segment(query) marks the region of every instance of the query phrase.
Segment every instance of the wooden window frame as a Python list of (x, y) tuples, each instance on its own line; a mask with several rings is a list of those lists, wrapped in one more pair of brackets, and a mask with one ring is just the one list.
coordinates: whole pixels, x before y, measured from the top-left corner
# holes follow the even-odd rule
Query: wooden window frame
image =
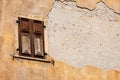
[[(19, 53), (20, 56), (35, 57), (44, 59), (46, 55), (45, 51), (45, 47), (44, 34), (44, 22), (42, 21), (30, 19), (21, 17), (18, 17), (18, 33), (19, 47), (18, 49)], [(30, 37), (30, 44), (31, 50), (31, 54), (28, 54), (22, 53), (22, 48), (23, 50), (22, 45), (22, 35), (23, 33), (27, 33)], [(34, 36), (38, 36), (37, 35), (43, 36), (42, 37), (41, 41), (42, 39), (42, 45), (40, 45), (40, 48), (43, 48), (41, 50), (43, 55), (35, 55), (35, 49)], [(36, 24), (38, 26), (35, 26), (35, 22)], [(23, 22), (26, 21), (26, 23)]]

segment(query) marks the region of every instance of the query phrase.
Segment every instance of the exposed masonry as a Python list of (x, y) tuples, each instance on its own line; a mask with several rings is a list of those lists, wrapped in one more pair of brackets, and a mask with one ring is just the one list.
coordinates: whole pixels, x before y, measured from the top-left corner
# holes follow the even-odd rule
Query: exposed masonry
[(49, 52), (50, 56), (51, 56), (66, 63), (75, 67), (80, 67), (86, 65), (94, 65), (94, 66), (106, 69), (119, 69), (120, 71), (120, 54), (119, 56), (120, 48), (120, 15), (116, 14), (113, 10), (109, 9), (105, 4), (101, 2), (97, 4), (95, 9), (91, 11), (90, 10), (76, 7), (76, 3), (74, 2), (64, 2), (62, 3), (56, 0), (48, 16), (48, 29), (49, 39), (48, 37), (49, 43)]

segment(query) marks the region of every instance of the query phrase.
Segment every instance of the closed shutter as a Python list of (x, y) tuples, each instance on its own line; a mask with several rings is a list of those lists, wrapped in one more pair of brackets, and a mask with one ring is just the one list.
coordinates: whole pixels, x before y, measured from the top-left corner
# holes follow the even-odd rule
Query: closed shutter
[(23, 18), (19, 18), (19, 29), (18, 27), (19, 31), (19, 51), (20, 55), (26, 56), (37, 57), (43, 58), (44, 56), (45, 51), (44, 40), (44, 29), (43, 25), (44, 27), (44, 22), (42, 21), (35, 20)]

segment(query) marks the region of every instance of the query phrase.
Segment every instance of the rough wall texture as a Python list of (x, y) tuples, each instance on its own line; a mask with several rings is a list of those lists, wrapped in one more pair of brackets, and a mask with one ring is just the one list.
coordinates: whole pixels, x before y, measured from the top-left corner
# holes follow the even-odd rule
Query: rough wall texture
[[(51, 71), (55, 70), (53, 69), (52, 64), (44, 64), (40, 62), (35, 62), (23, 60), (13, 60), (11, 56), (9, 55), (13, 54), (17, 54), (16, 49), (17, 48), (18, 48), (18, 29), (18, 25), (16, 23), (17, 18), (21, 16), (30, 18), (35, 19), (41, 20), (45, 20), (45, 18), (50, 10), (53, 3), (53, 0), (48, 0), (50, 1), (44, 0), (25, 0), (0, 0), (1, 5), (0, 6), (0, 19), (1, 17), (0, 24), (0, 59), (0, 80), (48, 80), (54, 80), (54, 78), (50, 77), (52, 72), (54, 76), (54, 73)], [(52, 68), (50, 68), (51, 66)], [(40, 4), (42, 5), (39, 5)], [(32, 76), (33, 75), (35, 76)]]
[(16, 22), (17, 18), (21, 16), (30, 18), (34, 19), (43, 20), (45, 21), (45, 19), (51, 9), (52, 5), (54, 1), (52, 0), (12, 0), (0, 0), (0, 19), (1, 17), (0, 24), (0, 80), (120, 80), (120, 73), (114, 70), (109, 71), (105, 71), (91, 66), (86, 66), (80, 69), (74, 68), (56, 60), (55, 61), (55, 65), (45, 63), (34, 61), (27, 60), (21, 59), (16, 59), (14, 61), (10, 55), (13, 54), (17, 54), (16, 49), (18, 46), (17, 34), (18, 26), (15, 22)]
[(73, 2), (66, 2), (62, 3), (57, 1), (53, 6), (52, 10), (49, 15), (48, 17), (48, 21), (49, 45), (49, 51), (51, 55), (52, 56), (69, 64), (76, 67), (79, 67), (83, 65), (93, 65), (106, 69), (119, 69), (120, 71), (120, 54), (119, 56), (120, 48), (120, 15), (116, 14), (106, 6), (102, 2), (97, 4), (97, 6), (95, 10), (91, 11), (84, 9), (77, 8), (75, 3)]
[(102, 2), (104, 2), (107, 6), (115, 11), (115, 12), (120, 13), (120, 0), (59, 0), (63, 2), (64, 1), (75, 1), (77, 4), (77, 6), (90, 9), (91, 10), (95, 8), (97, 3)]

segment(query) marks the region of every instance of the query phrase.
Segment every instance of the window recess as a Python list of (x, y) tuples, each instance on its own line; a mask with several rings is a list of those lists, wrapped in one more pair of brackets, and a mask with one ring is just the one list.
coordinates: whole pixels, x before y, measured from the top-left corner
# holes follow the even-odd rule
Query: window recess
[(19, 51), (19, 55), (21, 56), (32, 57), (45, 59), (46, 55), (45, 53), (45, 49), (44, 34), (44, 29), (45, 25), (44, 27), (44, 22), (42, 21), (30, 19), (19, 17), (17, 23), (18, 23), (18, 27), (19, 43), (19, 48), (17, 50)]

